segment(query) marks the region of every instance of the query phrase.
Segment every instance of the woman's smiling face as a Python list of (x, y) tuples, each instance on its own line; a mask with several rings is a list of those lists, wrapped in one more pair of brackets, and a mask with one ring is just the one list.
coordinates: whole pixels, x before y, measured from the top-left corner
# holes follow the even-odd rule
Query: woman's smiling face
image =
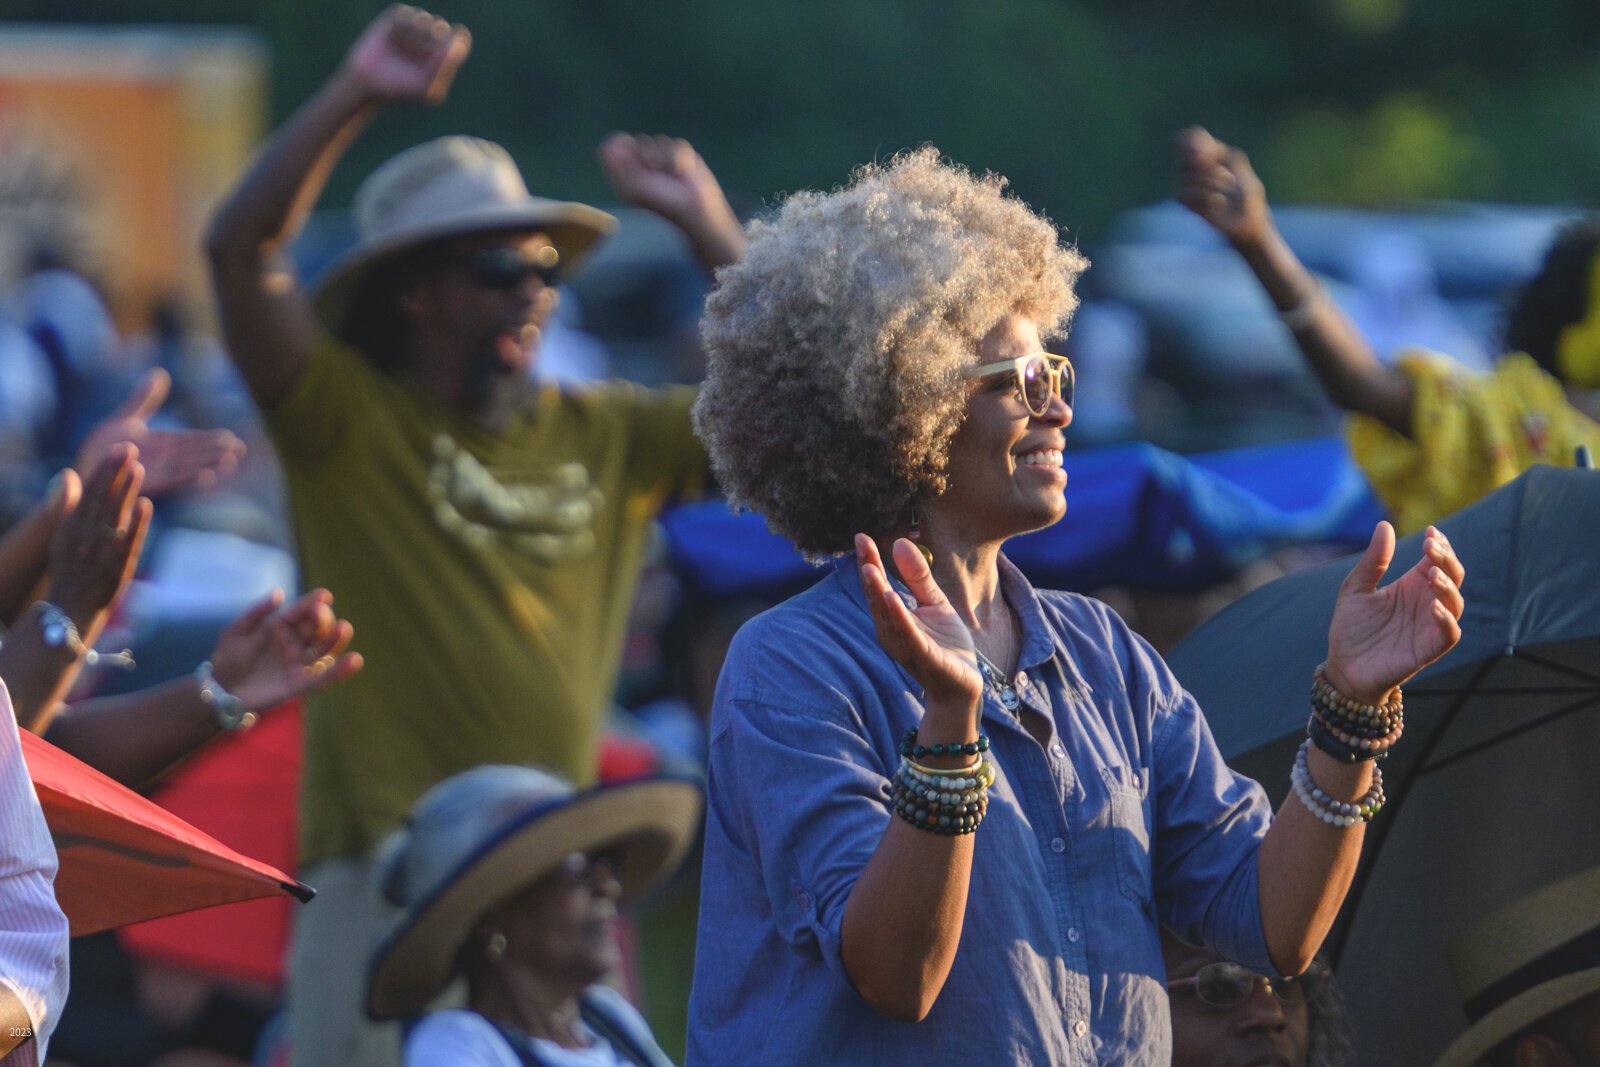
[[(946, 491), (925, 509), (942, 530), (954, 532), (970, 544), (997, 540), (1049, 526), (1064, 516), (1066, 506), (1063, 493), (1067, 478), (1061, 463), (1065, 429), (1072, 421), (1072, 410), (1059, 395), (1052, 396), (1042, 415), (1032, 415), (1018, 388), (1015, 375), (1007, 371), (974, 380), (965, 421), (952, 440), (948, 462)], [(974, 365), (984, 365), (1043, 350), (1037, 325), (1016, 312), (1004, 318), (983, 338), (974, 354)]]

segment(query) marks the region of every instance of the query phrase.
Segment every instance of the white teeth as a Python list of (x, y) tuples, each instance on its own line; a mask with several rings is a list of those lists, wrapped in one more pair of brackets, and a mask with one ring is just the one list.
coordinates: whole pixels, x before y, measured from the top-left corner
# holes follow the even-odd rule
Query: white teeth
[(1021, 463), (1028, 465), (1048, 467), (1061, 467), (1063, 460), (1063, 453), (1059, 450), (1041, 450), (1020, 455), (1018, 458)]

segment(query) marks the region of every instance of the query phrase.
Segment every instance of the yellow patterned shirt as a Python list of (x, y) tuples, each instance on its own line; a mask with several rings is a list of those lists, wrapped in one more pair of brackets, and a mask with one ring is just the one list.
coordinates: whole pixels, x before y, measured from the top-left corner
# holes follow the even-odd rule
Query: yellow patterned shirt
[(538, 389), (525, 414), (495, 433), (449, 410), (401, 380), (380, 373), (357, 352), (325, 337), (289, 392), (266, 416), (284, 468), (304, 587), (329, 587), (339, 612), (353, 622), (365, 670), (308, 702), (300, 826), (302, 862), (365, 852), (396, 823), (421, 792), (444, 777), (485, 761), (541, 763), (585, 784), (595, 778), (600, 720), (613, 689), (634, 582), (654, 518), (667, 500), (701, 491), (709, 464), (690, 424), (691, 387), (651, 390), (625, 383)]
[(1600, 426), (1569, 404), (1560, 381), (1545, 372), (1525, 353), (1503, 355), (1492, 374), (1476, 374), (1437, 354), (1416, 348), (1402, 354), (1397, 365), (1413, 381), (1412, 436), (1407, 438), (1368, 416), (1350, 416), (1345, 427), (1350, 450), (1388, 509), (1400, 535), (1416, 531), (1464, 507), (1511, 480), (1535, 463), (1572, 467), (1577, 445), (1587, 445), (1600, 459)]

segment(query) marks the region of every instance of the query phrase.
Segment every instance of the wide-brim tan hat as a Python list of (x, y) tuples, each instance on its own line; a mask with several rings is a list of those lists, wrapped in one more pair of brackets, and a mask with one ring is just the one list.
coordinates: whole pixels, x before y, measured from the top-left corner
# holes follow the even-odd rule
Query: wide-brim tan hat
[(404, 1018), (418, 1014), (449, 985), (455, 974), (459, 950), (484, 912), (556, 869), (570, 853), (620, 849), (622, 900), (628, 901), (675, 870), (696, 838), (705, 805), (699, 782), (679, 777), (652, 777), (576, 792), (563, 781), (535, 768), (492, 765), (469, 770), (432, 788), (414, 807), (409, 827), (397, 833), (386, 850), (383, 891), (406, 911), (372, 956), (366, 1009), (373, 1019)]
[(1450, 966), (1472, 1025), (1436, 1060), (1436, 1067), (1474, 1067), (1501, 1043), (1537, 1021), (1600, 990), (1600, 866), (1536, 890), (1487, 917), (1452, 942), (1448, 951)]
[(336, 335), (347, 339), (352, 305), (369, 273), (392, 256), (418, 245), (451, 236), (498, 230), (534, 230), (544, 233), (558, 252), (561, 272), (569, 271), (597, 241), (616, 230), (617, 220), (608, 213), (584, 204), (532, 196), (508, 151), (492, 142), (465, 136), (446, 136), (408, 149), (379, 167), (358, 188), (353, 209), (359, 242), (331, 263), (314, 282), (312, 296), (316, 317)]

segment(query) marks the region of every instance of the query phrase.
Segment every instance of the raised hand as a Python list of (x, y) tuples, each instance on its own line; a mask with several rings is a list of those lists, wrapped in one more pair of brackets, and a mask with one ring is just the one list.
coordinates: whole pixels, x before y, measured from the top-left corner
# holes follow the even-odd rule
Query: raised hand
[(59, 608), (70, 618), (85, 642), (92, 644), (97, 629), (127, 586), (137, 565), (152, 511), (151, 501), (139, 495), (145, 474), (136, 448), (128, 444), (115, 444), (84, 486), (71, 470), (61, 472), (60, 501), (62, 517), (52, 537), (49, 552), (49, 580), (45, 599)]
[(360, 654), (346, 651), (354, 633), (352, 625), (334, 614), (331, 594), (323, 588), (308, 592), (285, 606), (282, 591), (276, 591), (254, 605), (224, 630), (210, 658), (216, 682), (255, 712), (346, 679), (361, 669), (363, 662)]
[(893, 548), (895, 564), (917, 604), (912, 609), (890, 585), (876, 544), (863, 534), (856, 534), (855, 543), (861, 582), (881, 645), (923, 688), (930, 705), (940, 701), (969, 702), (974, 709), (981, 698), (983, 683), (971, 634), (934, 580), (927, 563), (909, 540), (898, 539)]
[(1204, 129), (1194, 127), (1179, 133), (1176, 144), (1179, 201), (1212, 226), (1226, 239), (1236, 245), (1262, 239), (1272, 226), (1264, 187), (1242, 151), (1216, 140)]
[(436, 104), (443, 100), (458, 69), (470, 51), (471, 37), (465, 27), (452, 24), (417, 7), (401, 4), (390, 6), (372, 22), (351, 47), (344, 62), (344, 73), (358, 84), (363, 91), (378, 101)]
[(688, 236), (703, 264), (711, 270), (736, 260), (743, 252), (743, 231), (713, 172), (696, 150), (684, 139), (663, 136), (637, 135), (619, 132), (608, 135), (596, 152), (601, 169), (617, 194), (629, 203), (653, 211), (674, 224)]
[(1342, 584), (1330, 626), (1327, 671), (1329, 681), (1345, 695), (1366, 703), (1381, 703), (1390, 691), (1452, 648), (1459, 639), (1464, 600), (1460, 590), (1465, 570), (1444, 534), (1431, 525), (1426, 532), (1422, 559), (1402, 576), (1382, 588), (1377, 588), (1393, 557), (1396, 536), (1388, 522), (1380, 522), (1364, 554)]
[(245, 451), (244, 443), (227, 429), (170, 431), (150, 428), (149, 419), (161, 408), (170, 393), (171, 379), (166, 371), (155, 367), (143, 376), (120, 408), (88, 433), (79, 449), (75, 466), (80, 473), (95, 470), (118, 444), (136, 445), (144, 471), (143, 493), (153, 498), (177, 491), (209, 488), (236, 468)]

